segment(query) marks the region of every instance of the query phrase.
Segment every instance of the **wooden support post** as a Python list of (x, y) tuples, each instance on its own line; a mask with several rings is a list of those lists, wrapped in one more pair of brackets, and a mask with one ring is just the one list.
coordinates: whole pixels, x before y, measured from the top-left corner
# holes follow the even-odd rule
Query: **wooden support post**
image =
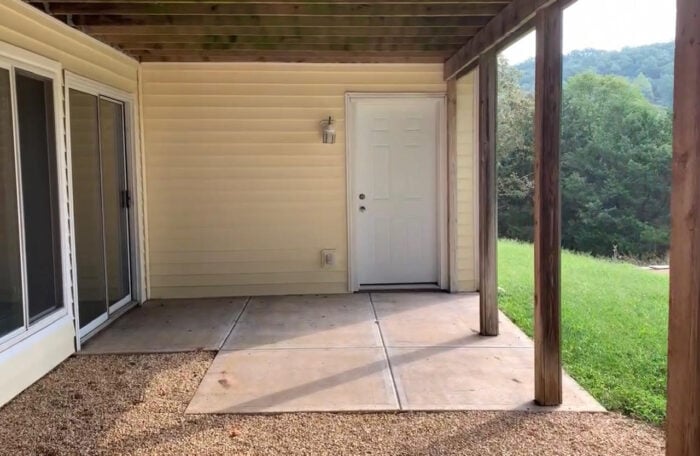
[(480, 56), (479, 63), (479, 206), (479, 225), (480, 333), (484, 336), (497, 336), (499, 332), (498, 323), (497, 268), (497, 202), (496, 171), (496, 118), (497, 96), (497, 56), (495, 52), (489, 52)]
[(535, 244), (535, 400), (539, 405), (553, 406), (562, 404), (562, 376), (560, 334), (561, 285), (560, 281), (561, 237), (560, 162), (560, 136), (562, 77), (562, 8), (557, 4), (538, 11), (536, 18), (537, 35), (535, 101), (535, 230), (534, 234)]
[(675, 71), (671, 221), (669, 340), (668, 351), (667, 456), (684, 456), (697, 455), (700, 451), (700, 178), (700, 0), (677, 0), (677, 26), (675, 56)]

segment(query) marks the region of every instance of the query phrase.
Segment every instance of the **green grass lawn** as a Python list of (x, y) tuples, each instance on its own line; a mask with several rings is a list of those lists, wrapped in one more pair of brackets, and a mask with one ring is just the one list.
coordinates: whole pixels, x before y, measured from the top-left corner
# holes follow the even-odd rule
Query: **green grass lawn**
[[(666, 394), (668, 311), (668, 276), (643, 270), (633, 265), (603, 260), (564, 251), (562, 258), (562, 350), (565, 369), (605, 407), (656, 424), (661, 424), (665, 418)], [(502, 240), (498, 244), (499, 306), (510, 318), (529, 335), (533, 335), (534, 252), (531, 244)]]

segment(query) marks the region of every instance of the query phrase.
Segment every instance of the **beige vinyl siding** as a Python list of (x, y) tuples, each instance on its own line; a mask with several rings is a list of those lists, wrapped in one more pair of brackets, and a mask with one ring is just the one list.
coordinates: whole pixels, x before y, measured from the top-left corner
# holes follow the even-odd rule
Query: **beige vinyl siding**
[(65, 69), (86, 77), (128, 92), (136, 92), (138, 63), (134, 60), (102, 43), (66, 25), (19, 0), (1, 0), (0, 5), (0, 40), (61, 63)]
[(478, 275), (476, 259), (477, 233), (475, 232), (476, 222), (475, 218), (477, 206), (476, 179), (478, 178), (475, 167), (476, 161), (476, 101), (475, 96), (476, 82), (475, 71), (457, 79), (456, 89), (457, 135), (456, 141), (457, 155), (457, 242), (456, 248), (458, 285), (457, 292), (472, 291), (478, 289)]
[[(445, 92), (441, 65), (411, 64), (344, 64), (204, 63), (200, 64), (146, 64), (142, 65), (150, 269), (150, 291), (153, 298), (300, 293), (339, 293), (347, 291), (347, 250), (345, 140), (345, 93), (350, 92)], [(332, 115), (338, 132), (336, 145), (322, 144), (319, 121)], [(327, 270), (321, 267), (321, 249), (336, 249), (336, 266)]]

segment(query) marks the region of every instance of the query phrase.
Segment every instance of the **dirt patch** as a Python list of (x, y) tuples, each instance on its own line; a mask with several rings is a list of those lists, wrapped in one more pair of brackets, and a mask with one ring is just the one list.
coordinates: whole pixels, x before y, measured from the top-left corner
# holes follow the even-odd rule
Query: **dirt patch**
[(664, 434), (659, 429), (610, 413), (555, 413), (493, 412), (336, 414), (292, 414), (256, 416), (183, 415), (184, 410), (213, 358), (213, 353), (185, 353), (181, 354), (79, 356), (70, 359), (0, 410), (0, 453), (12, 455), (117, 454), (150, 455), (201, 455), (236, 454), (259, 455), (300, 454), (328, 455), (383, 454), (417, 455), (464, 454), (497, 455), (661, 455), (664, 451)]

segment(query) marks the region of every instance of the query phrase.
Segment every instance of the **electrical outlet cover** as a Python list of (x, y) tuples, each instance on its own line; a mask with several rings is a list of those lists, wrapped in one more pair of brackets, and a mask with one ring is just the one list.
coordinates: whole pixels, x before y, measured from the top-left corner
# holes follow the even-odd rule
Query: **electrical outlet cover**
[(335, 249), (325, 249), (321, 251), (321, 266), (324, 268), (331, 268), (335, 267), (336, 261), (336, 253)]

